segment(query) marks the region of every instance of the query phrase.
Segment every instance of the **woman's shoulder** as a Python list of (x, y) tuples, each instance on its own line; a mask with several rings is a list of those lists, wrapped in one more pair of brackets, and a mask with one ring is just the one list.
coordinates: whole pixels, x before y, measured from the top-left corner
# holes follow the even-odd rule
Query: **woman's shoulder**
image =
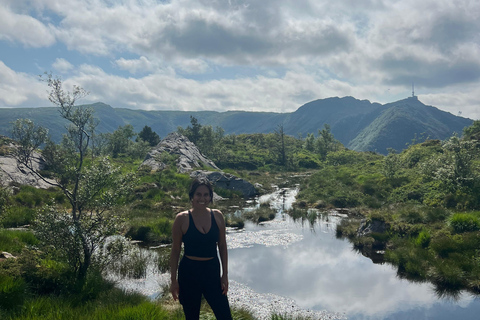
[(223, 215), (221, 211), (217, 209), (210, 209), (211, 211), (214, 215), (214, 216), (223, 217)]
[(211, 209), (212, 212), (215, 219), (217, 223), (223, 226), (225, 224), (225, 220), (223, 215), (221, 211), (217, 209)]
[(183, 220), (188, 219), (189, 214), (189, 210), (185, 210), (185, 211), (180, 212), (176, 215), (175, 219), (178, 220)]

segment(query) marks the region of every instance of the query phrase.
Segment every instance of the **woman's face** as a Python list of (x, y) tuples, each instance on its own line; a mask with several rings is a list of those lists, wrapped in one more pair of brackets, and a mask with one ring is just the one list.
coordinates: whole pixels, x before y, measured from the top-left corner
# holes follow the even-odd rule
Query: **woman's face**
[(211, 198), (209, 190), (205, 185), (200, 185), (195, 191), (192, 199), (192, 203), (193, 207), (205, 207), (211, 202)]

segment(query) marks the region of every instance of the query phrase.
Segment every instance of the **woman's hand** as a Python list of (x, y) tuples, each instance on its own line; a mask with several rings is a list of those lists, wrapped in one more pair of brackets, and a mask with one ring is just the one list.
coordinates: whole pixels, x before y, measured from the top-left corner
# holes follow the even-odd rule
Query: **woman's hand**
[(170, 291), (174, 300), (176, 301), (178, 299), (179, 293), (179, 285), (177, 280), (172, 280), (171, 286), (170, 287)]
[(222, 293), (223, 295), (227, 295), (229, 283), (228, 281), (228, 277), (226, 275), (222, 275), (221, 280)]

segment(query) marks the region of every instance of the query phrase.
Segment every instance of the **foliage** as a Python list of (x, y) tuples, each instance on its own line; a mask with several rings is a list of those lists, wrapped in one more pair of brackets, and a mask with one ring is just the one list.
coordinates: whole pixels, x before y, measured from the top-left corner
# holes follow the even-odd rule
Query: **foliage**
[(11, 189), (5, 186), (0, 182), (0, 224), (4, 218), (6, 210), (10, 205), (10, 203)]
[(455, 233), (474, 232), (480, 230), (480, 218), (478, 215), (467, 213), (455, 213), (450, 219), (450, 225)]
[(382, 170), (382, 173), (388, 178), (394, 178), (397, 174), (398, 176), (398, 172), (401, 167), (400, 157), (397, 155), (395, 150), (390, 148), (388, 150), (388, 154), (384, 159)]
[(26, 119), (18, 119), (13, 122), (12, 135), (13, 139), (18, 142), (18, 146), (14, 150), (14, 155), (19, 161), (19, 162), (27, 165), (31, 167), (33, 166), (32, 159), (34, 151), (42, 144), (43, 144), (47, 137), (48, 131), (46, 128), (40, 127), (35, 125), (32, 120)]
[(10, 310), (19, 308), (23, 303), (26, 297), (25, 291), (26, 287), (24, 280), (21, 278), (16, 278), (0, 273), (0, 309)]
[(132, 138), (136, 135), (132, 125), (124, 125), (126, 126), (121, 126), (116, 129), (113, 133), (107, 134), (108, 146), (108, 151), (112, 154), (114, 158), (118, 157), (120, 153), (126, 153), (129, 148), (133, 143)]
[(259, 208), (248, 211), (243, 212), (243, 218), (252, 221), (256, 223), (273, 220), (274, 219), (276, 214), (276, 210), (271, 209), (269, 206), (260, 206)]
[(38, 241), (31, 231), (12, 230), (0, 229), (0, 251), (4, 251), (8, 252), (12, 254), (19, 254), (26, 245), (31, 246), (38, 244)]
[(137, 138), (137, 143), (139, 139), (149, 143), (148, 144), (152, 147), (155, 146), (160, 142), (160, 138), (158, 134), (152, 130), (152, 128), (147, 125), (143, 127), (142, 131), (139, 132)]
[(201, 152), (208, 157), (214, 161), (222, 156), (225, 151), (223, 143), (224, 134), (224, 130), (219, 127), (214, 128), (210, 126), (201, 125), (195, 117), (191, 116), (190, 117), (191, 126), (187, 126), (187, 128), (178, 127), (177, 132), (185, 136), (198, 147)]
[(319, 154), (321, 159), (325, 160), (328, 153), (332, 151), (337, 151), (341, 145), (339, 141), (335, 139), (331, 131), (330, 125), (325, 124), (323, 129), (319, 130), (317, 139), (315, 141), (315, 151)]
[(476, 140), (477, 142), (480, 141), (480, 120), (475, 120), (472, 125), (464, 128), (463, 135), (466, 141), (467, 140)]
[(132, 225), (125, 235), (133, 240), (142, 241), (146, 243), (152, 244), (165, 243), (170, 243), (171, 237), (172, 220), (165, 217), (162, 217), (157, 219), (148, 221), (142, 221), (140, 225)]
[(35, 233), (46, 251), (50, 252), (68, 263), (81, 283), (85, 280), (96, 250), (103, 245), (107, 237), (117, 232), (119, 217), (111, 209), (120, 204), (125, 195), (129, 192), (132, 179), (132, 175), (121, 174), (120, 169), (113, 166), (107, 158), (87, 160), (90, 138), (95, 126), (92, 109), (75, 105), (76, 101), (87, 94), (82, 88), (75, 86), (72, 93), (63, 90), (61, 80), (48, 75), (46, 81), (50, 89), (49, 100), (58, 107), (61, 116), (70, 123), (61, 145), (55, 145), (52, 141), (46, 145), (44, 155), (49, 174), (54, 181), (46, 180), (43, 173), (35, 169), (30, 161), (33, 151), (32, 146), (38, 146), (38, 142), (33, 138), (37, 129), (33, 126), (27, 126), (19, 127), (17, 137), (30, 137), (26, 139), (19, 139), (20, 150), (28, 150), (26, 154), (17, 154), (16, 160), (46, 182), (61, 189), (70, 205), (69, 209), (52, 204), (47, 204), (38, 216), (35, 225)]

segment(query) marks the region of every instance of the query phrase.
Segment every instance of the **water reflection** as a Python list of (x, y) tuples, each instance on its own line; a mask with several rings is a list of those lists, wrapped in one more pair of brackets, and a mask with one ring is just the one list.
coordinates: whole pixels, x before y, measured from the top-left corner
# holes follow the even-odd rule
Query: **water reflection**
[[(294, 201), (297, 190), (282, 189), (272, 194), (259, 198), (252, 206), (257, 207), (263, 202), (269, 202), (278, 212), (276, 220), (259, 224), (247, 223), (242, 231), (228, 230), (227, 241), (229, 248), (229, 274), (231, 285), (229, 297), (233, 306), (249, 307), (259, 319), (269, 319), (272, 311), (310, 317), (314, 319), (356, 319), (368, 320), (379, 319), (433, 319), (437, 320), (458, 319), (477, 319), (480, 312), (480, 302), (468, 294), (461, 294), (457, 301), (438, 298), (432, 285), (428, 283), (414, 283), (397, 276), (396, 269), (387, 264), (375, 264), (355, 250), (347, 240), (337, 239), (335, 235), (336, 224), (340, 222), (342, 216), (319, 214), (316, 219), (301, 218), (294, 220), (285, 213)], [(151, 270), (147, 274), (146, 279), (138, 280), (121, 280), (120, 285), (125, 289), (139, 291), (153, 297), (161, 293), (162, 287), (168, 284), (168, 275), (151, 266)]]
[(259, 225), (247, 223), (243, 232), (228, 234), (230, 278), (246, 285), (253, 290), (260, 293), (269, 293), (293, 299), (301, 308), (315, 310), (325, 310), (338, 313), (345, 313), (349, 319), (478, 319), (479, 301), (467, 294), (460, 295), (457, 302), (438, 298), (432, 285), (428, 283), (413, 283), (397, 277), (396, 269), (388, 264), (376, 264), (353, 249), (349, 241), (335, 238), (335, 227), (342, 217), (330, 216), (321, 216), (312, 224), (307, 220), (297, 219), (297, 222), (282, 213), (288, 200), (288, 194), (286, 200), (282, 195), (276, 203), (281, 209), (277, 220)]

